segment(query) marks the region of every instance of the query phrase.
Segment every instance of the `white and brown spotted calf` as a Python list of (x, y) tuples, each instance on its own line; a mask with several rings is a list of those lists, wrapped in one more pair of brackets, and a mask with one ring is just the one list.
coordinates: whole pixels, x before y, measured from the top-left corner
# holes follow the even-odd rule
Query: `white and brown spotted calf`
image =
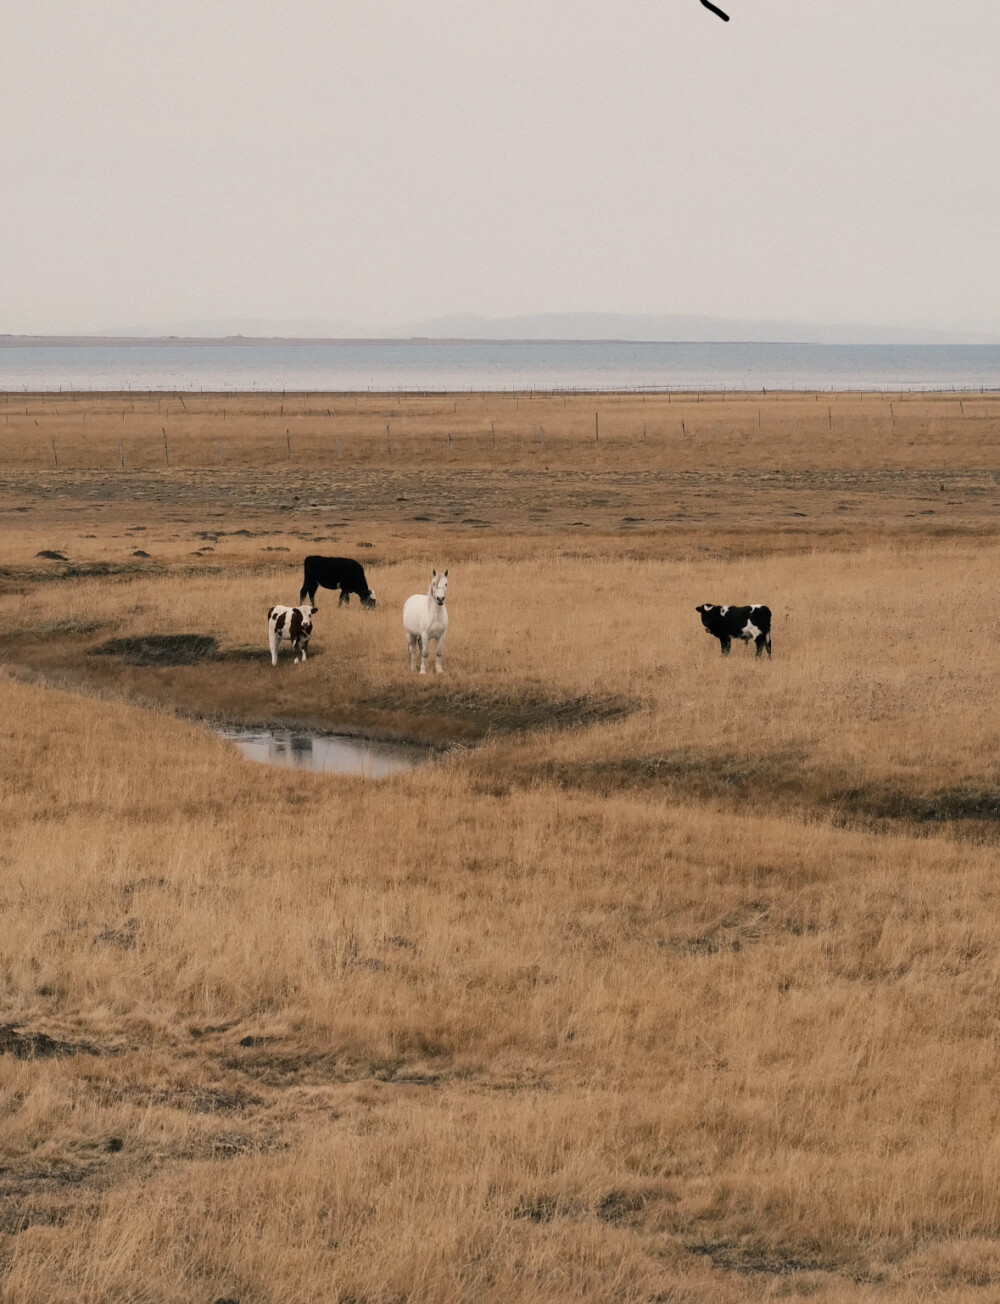
[(295, 656), (293, 661), (298, 662), (299, 658), (304, 662), (307, 658), (306, 651), (313, 627), (311, 618), (318, 612), (318, 608), (308, 605), (293, 607), (276, 605), (270, 608), (268, 614), (268, 626), (269, 644), (273, 666), (277, 665), (279, 643), (284, 639), (290, 640)]

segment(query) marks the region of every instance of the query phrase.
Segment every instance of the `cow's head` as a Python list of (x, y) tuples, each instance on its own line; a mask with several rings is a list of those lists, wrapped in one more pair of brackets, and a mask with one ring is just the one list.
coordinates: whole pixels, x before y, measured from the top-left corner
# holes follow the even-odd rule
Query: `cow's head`
[(370, 589), (367, 595), (361, 599), (363, 606), (368, 609), (373, 610), (375, 609), (377, 600), (375, 592)]

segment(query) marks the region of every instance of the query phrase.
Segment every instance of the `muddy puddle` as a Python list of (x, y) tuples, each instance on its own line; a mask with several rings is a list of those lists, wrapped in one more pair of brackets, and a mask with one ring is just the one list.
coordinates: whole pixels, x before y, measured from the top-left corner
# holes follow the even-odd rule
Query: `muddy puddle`
[(247, 759), (261, 763), (322, 773), (349, 775), (376, 779), (413, 769), (431, 759), (434, 754), (431, 749), (417, 745), (379, 742), (368, 739), (282, 728), (253, 729), (233, 726), (215, 730), (224, 738), (233, 743)]

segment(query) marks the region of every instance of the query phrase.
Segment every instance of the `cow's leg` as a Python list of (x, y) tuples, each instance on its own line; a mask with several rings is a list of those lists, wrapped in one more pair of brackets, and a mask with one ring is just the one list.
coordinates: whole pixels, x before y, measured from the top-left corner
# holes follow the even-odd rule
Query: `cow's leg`
[(722, 655), (726, 656), (730, 654), (731, 646), (731, 638), (727, 636), (720, 636), (721, 651)]
[(275, 628), (269, 629), (269, 643), (272, 665), (276, 667), (278, 650), (280, 639)]
[(307, 659), (307, 652), (308, 640), (301, 642), (301, 660), (304, 664)]
[(755, 638), (756, 648), (756, 657), (760, 658), (767, 644), (767, 634), (761, 633)]
[(408, 646), (410, 657), (410, 667), (412, 672), (417, 669), (417, 656), (418, 636), (414, 634), (408, 634)]
[(420, 634), (421, 661), (419, 674), (427, 674), (427, 660), (429, 652), (429, 638), (424, 634)]
[(443, 673), (442, 654), (447, 631), (436, 640), (435, 665), (435, 672), (439, 674)]
[(771, 636), (770, 631), (767, 631), (765, 635), (765, 644), (767, 652), (769, 658), (771, 658), (772, 653)]
[(310, 592), (308, 581), (304, 583), (299, 595), (300, 603), (304, 603), (307, 597), (309, 601), (310, 605), (315, 605), (315, 601), (316, 585), (313, 585)]
[(344, 605), (345, 603), (349, 605), (350, 601), (350, 592), (342, 588), (341, 587), (338, 607)]

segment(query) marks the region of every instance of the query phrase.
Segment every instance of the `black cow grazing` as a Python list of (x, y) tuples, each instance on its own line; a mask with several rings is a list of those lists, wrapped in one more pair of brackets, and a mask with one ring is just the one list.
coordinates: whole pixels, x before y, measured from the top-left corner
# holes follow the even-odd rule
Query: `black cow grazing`
[(766, 605), (730, 606), (704, 603), (695, 608), (700, 614), (705, 631), (720, 640), (722, 655), (729, 655), (732, 638), (738, 638), (746, 642), (754, 641), (756, 645), (756, 656), (760, 657), (764, 649), (771, 657), (771, 611)]
[(312, 555), (306, 557), (304, 564), (304, 581), (300, 593), (300, 603), (308, 597), (310, 603), (314, 603), (317, 588), (341, 589), (338, 606), (349, 602), (351, 593), (357, 594), (365, 608), (374, 609), (376, 605), (376, 594), (369, 588), (362, 565), (356, 560), (345, 558)]

